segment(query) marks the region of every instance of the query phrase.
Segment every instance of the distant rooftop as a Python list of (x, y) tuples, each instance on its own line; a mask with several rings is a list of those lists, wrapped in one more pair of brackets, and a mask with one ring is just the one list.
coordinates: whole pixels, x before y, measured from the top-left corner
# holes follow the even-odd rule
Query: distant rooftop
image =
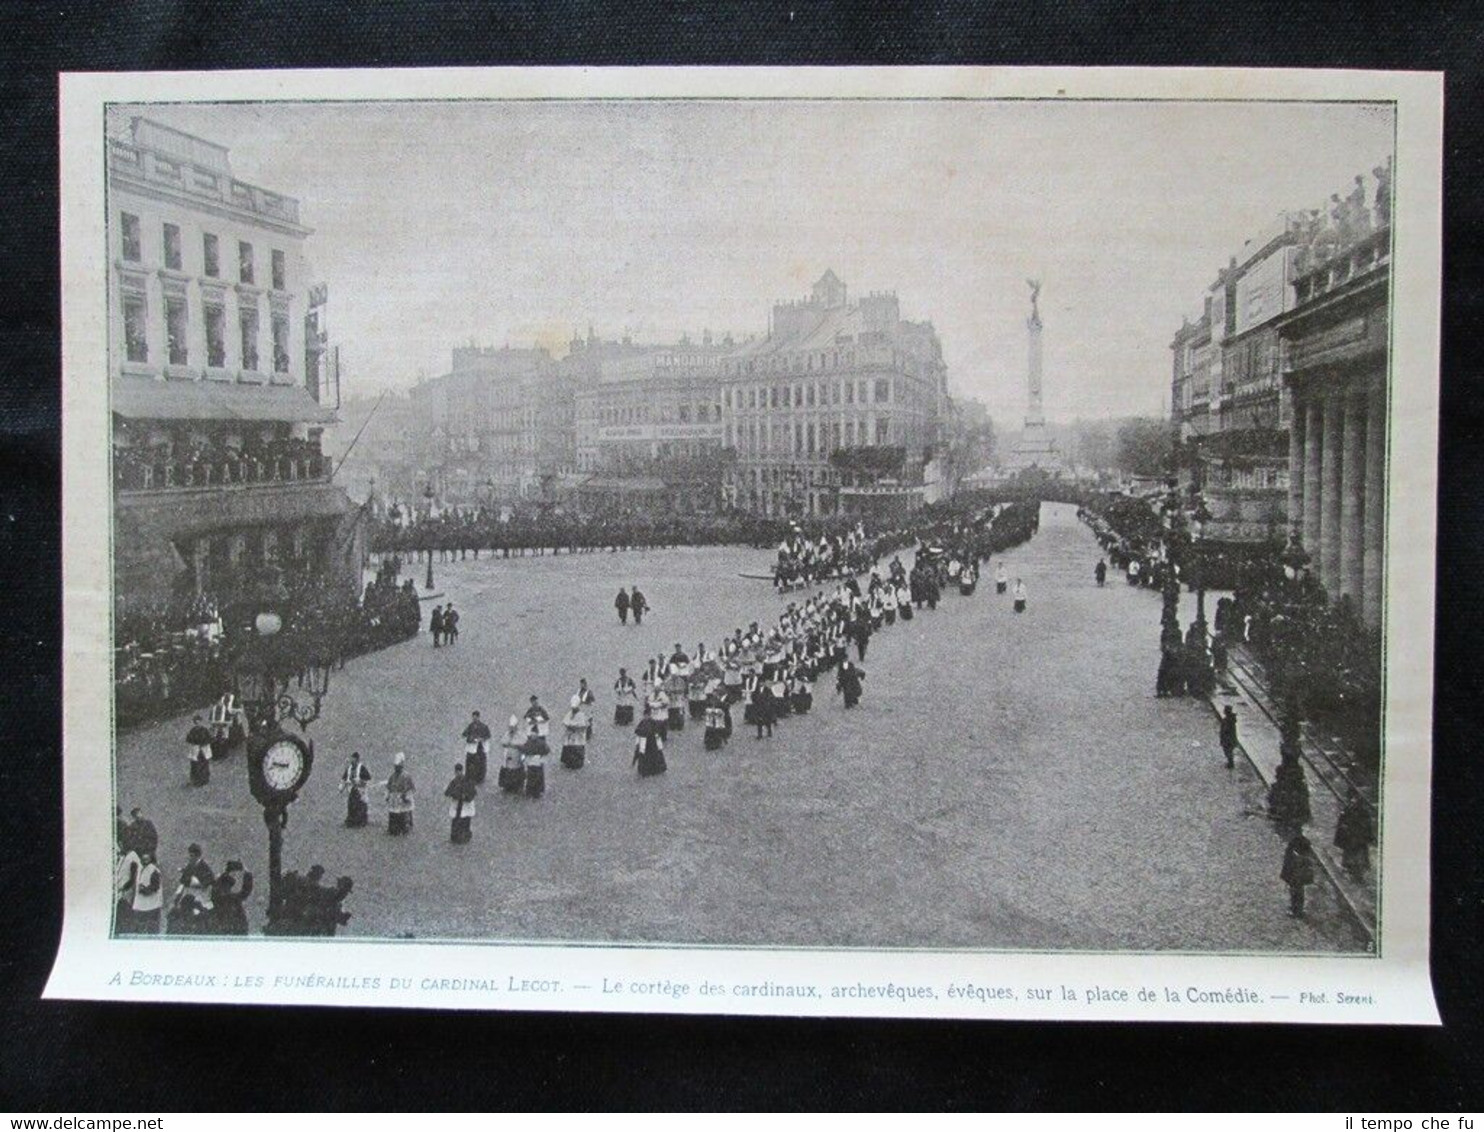
[(130, 121), (130, 135), (135, 144), (174, 157), (183, 162), (230, 176), (229, 151), (227, 147), (146, 118), (135, 116)]
[(241, 210), (281, 223), (300, 228), (298, 199), (233, 178), (227, 147), (143, 117), (133, 117), (126, 135), (108, 139), (108, 172), (111, 177), (134, 179), (145, 184)]

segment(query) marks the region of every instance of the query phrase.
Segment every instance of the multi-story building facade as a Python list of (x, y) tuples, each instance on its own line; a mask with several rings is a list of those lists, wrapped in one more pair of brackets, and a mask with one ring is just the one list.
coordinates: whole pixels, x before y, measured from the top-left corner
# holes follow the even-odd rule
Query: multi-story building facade
[(1201, 488), (1211, 519), (1205, 534), (1216, 541), (1253, 544), (1282, 542), (1286, 529), (1288, 399), (1279, 375), (1276, 321), (1292, 304), (1293, 256), (1300, 218), (1282, 213), (1268, 230), (1247, 243), (1242, 257), (1233, 256), (1208, 290), (1200, 319), (1185, 322), (1171, 344), (1174, 361), (1171, 397), (1171, 415), (1182, 480)]
[(576, 376), (559, 368), (544, 348), (493, 348), (470, 346), (454, 348), (450, 372), (414, 387), (410, 395), (424, 434), (424, 482), (446, 503), (457, 505), (544, 498), (554, 480), (575, 472), (576, 462), (574, 395)]
[(575, 396), (577, 460), (584, 500), (590, 505), (626, 505), (632, 500), (642, 500), (647, 508), (671, 511), (712, 510), (722, 505), (723, 474), (732, 456), (724, 449), (721, 392), (722, 360), (735, 346), (730, 336), (717, 340), (707, 330), (697, 343), (684, 336), (677, 344), (631, 349), (605, 359), (592, 371), (596, 378), (578, 389)]
[[(1388, 331), (1390, 288), (1390, 165), (1373, 169), (1370, 185), (1359, 175), (1346, 198), (1332, 197), (1329, 212), (1283, 213), (1269, 231), (1249, 242), (1247, 256), (1233, 259), (1210, 290), (1202, 320), (1184, 325), (1171, 344), (1175, 356), (1171, 419), (1186, 456), (1186, 475), (1201, 488), (1214, 517), (1210, 535), (1235, 541), (1281, 543), (1303, 552), (1331, 599), (1349, 598), (1364, 621), (1374, 627), (1380, 619), (1383, 587)], [(1209, 333), (1210, 349), (1209, 406), (1200, 404), (1199, 353)]]
[[(1211, 406), (1212, 351), (1210, 328), (1210, 301), (1208, 296), (1205, 313), (1194, 322), (1186, 320), (1172, 342), (1173, 366), (1171, 394), (1171, 415), (1175, 442), (1183, 448), (1197, 444), (1200, 439), (1212, 431), (1214, 422)], [(1188, 473), (1191, 469), (1187, 466), (1181, 470)]]
[(1389, 324), (1391, 245), (1389, 166), (1377, 168), (1374, 201), (1368, 208), (1361, 180), (1330, 226), (1309, 225), (1296, 252), (1293, 302), (1277, 323), (1280, 370), (1293, 402), (1293, 426), (1289, 435), (1291, 544), (1306, 553), (1310, 567), (1332, 599), (1348, 598), (1366, 625), (1378, 627), (1383, 610), (1389, 396)]
[(295, 198), (236, 179), (225, 147), (143, 118), (135, 118), (108, 137), (109, 379), (113, 421), (115, 588), (120, 607), (158, 606), (207, 594), (223, 605), (246, 599), (258, 581), (275, 572), (310, 572), (357, 580), (363, 551), (356, 512), (321, 453), (321, 434), (335, 419), (339, 369), (328, 363), (324, 287), (311, 287), (302, 248), (311, 230), (301, 222)]
[(737, 465), (728, 472), (727, 495), (736, 508), (769, 515), (836, 515), (911, 509), (948, 492), (942, 459), (950, 408), (941, 346), (931, 323), (903, 320), (895, 293), (871, 294), (851, 304), (845, 284), (828, 270), (804, 300), (775, 304), (768, 336), (742, 344), (722, 361), (723, 446), (737, 450)]
[(694, 510), (730, 505), (759, 513), (829, 515), (911, 509), (950, 495), (954, 484), (953, 446), (963, 439), (948, 395), (941, 347), (931, 323), (904, 320), (895, 294), (872, 294), (850, 304), (843, 282), (827, 271), (804, 301), (776, 304), (768, 336), (743, 340), (709, 334), (661, 345), (574, 335), (565, 356), (555, 362), (544, 349), (460, 347), (448, 374), (416, 386), (411, 395), (427, 454), (424, 478), (441, 502), (457, 505), (492, 499), (547, 500), (576, 493), (587, 507), (639, 504), (654, 510)]

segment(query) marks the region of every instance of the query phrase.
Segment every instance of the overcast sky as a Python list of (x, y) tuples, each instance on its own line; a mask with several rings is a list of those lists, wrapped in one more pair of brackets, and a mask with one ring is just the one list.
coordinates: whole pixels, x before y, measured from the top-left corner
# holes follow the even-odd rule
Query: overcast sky
[(1043, 281), (1046, 411), (1052, 419), (1161, 412), (1169, 389), (1169, 340), (1226, 260), (1284, 209), (1317, 207), (1391, 154), (1390, 107), (1309, 104), (628, 102), (620, 103), (155, 106), (131, 110), (229, 146), (236, 177), (299, 198), (315, 277), (330, 284), (332, 337), (341, 344), (346, 394), (375, 392), (446, 371), (456, 343), (547, 344), (559, 354), (574, 327), (667, 341), (688, 330), (764, 334), (772, 300), (800, 297), (827, 267), (852, 290), (895, 289), (905, 318), (933, 320), (942, 341), (952, 393), (980, 398), (1005, 427), (1017, 427), (1025, 411), (1027, 276)]

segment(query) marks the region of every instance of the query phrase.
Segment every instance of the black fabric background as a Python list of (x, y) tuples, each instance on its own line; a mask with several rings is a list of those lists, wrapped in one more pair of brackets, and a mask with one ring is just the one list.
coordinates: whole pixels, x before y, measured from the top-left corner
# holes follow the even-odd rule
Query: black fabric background
[[(0, 16), (6, 66), (0, 72), (0, 176), (3, 180), (0, 424), (0, 612), (7, 662), (0, 691), (0, 1108), (52, 1112), (159, 1110), (198, 1104), (227, 1109), (351, 1108), (1168, 1108), (1477, 1109), (1480, 1093), (1480, 788), (1478, 624), (1481, 538), (1479, 356), (1480, 312), (1479, 97), (1484, 25), (1478, 5), (1065, 3), (1042, 7), (947, 0), (931, 5), (582, 3), (178, 3), (7, 5)], [(61, 918), (59, 411), (56, 71), (540, 63), (1233, 65), (1447, 70), (1448, 78), (1442, 462), (1434, 825), (1434, 975), (1446, 1029), (972, 1024), (120, 1006), (40, 1001)]]

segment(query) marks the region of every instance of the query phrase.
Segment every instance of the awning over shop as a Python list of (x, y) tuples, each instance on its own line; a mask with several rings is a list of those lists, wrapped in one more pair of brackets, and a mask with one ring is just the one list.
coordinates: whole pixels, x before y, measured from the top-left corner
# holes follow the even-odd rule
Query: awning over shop
[(120, 377), (113, 382), (111, 393), (111, 411), (127, 418), (142, 420), (177, 420), (266, 421), (327, 423), (335, 420), (334, 410), (320, 405), (300, 386), (259, 386), (208, 381), (181, 381), (146, 378)]

